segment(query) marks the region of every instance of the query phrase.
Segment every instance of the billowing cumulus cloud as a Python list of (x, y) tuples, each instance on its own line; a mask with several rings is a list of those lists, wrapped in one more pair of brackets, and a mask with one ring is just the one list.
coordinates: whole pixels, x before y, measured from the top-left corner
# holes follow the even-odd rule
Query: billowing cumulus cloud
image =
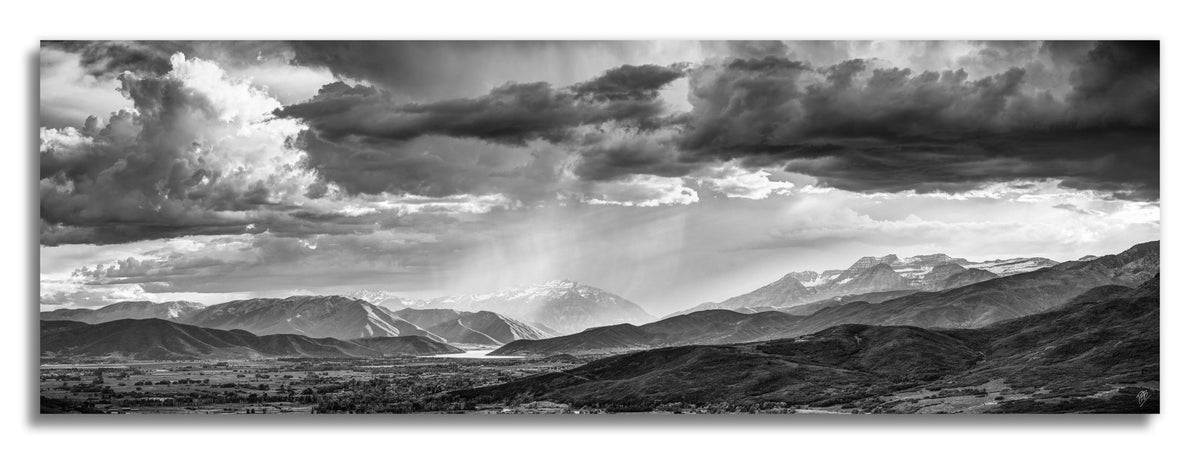
[[(281, 105), (265, 91), (244, 80), (231, 77), (213, 62), (176, 55), (169, 60), (173, 68), (163, 75), (124, 73), (118, 78), (121, 92), (133, 105), (113, 114), (104, 124), (92, 116), (79, 127), (45, 128), (41, 130), (40, 189), (43, 244), (122, 242), (189, 235), (217, 235), (270, 230), (280, 234), (349, 233), (405, 224), (397, 216), (429, 209), (402, 194), (369, 216), (339, 216), (346, 204), (362, 204), (335, 183), (329, 183), (310, 167), (308, 155), (294, 146), (306, 127), (295, 120), (276, 118), (270, 113)], [(476, 209), (470, 200), (460, 204), (468, 213)], [(461, 206), (453, 199), (448, 206)]]
[(699, 198), (697, 191), (686, 185), (683, 179), (679, 178), (661, 177), (650, 175), (635, 175), (620, 180), (597, 182), (587, 185), (587, 190), (581, 195), (585, 203), (599, 205), (614, 205), (636, 207), (655, 207), (669, 205), (685, 205), (697, 202)]
[[(126, 72), (144, 76), (162, 76), (173, 69), (171, 59), (174, 54), (181, 53), (189, 57), (214, 62), (230, 75), (247, 82), (285, 103), (293, 103), (307, 99), (322, 86), (340, 79), (326, 68), (292, 65), (295, 54), (290, 43), (269, 41), (45, 41), (40, 54), (43, 60), (42, 79), (43, 91), (42, 104), (46, 107), (48, 91), (51, 96), (61, 95), (60, 90), (73, 88), (55, 83), (54, 90), (45, 90), (46, 82), (79, 72), (101, 83), (120, 85), (115, 79)], [(74, 66), (55, 70), (46, 68), (46, 59), (60, 56), (73, 59)], [(53, 123), (57, 127), (74, 124), (87, 116), (107, 113), (118, 109), (90, 110), (74, 117), (67, 123)]]
[(120, 78), (122, 92), (133, 102), (133, 108), (116, 112), (102, 129), (93, 117), (80, 128), (43, 129), (41, 151), (41, 211), (44, 243), (59, 243), (59, 236), (89, 235), (99, 242), (141, 237), (171, 236), (183, 233), (235, 233), (256, 220), (252, 212), (294, 204), (301, 191), (316, 180), (313, 173), (300, 165), (302, 157), (288, 142), (304, 128), (299, 123), (263, 115), (279, 104), (257, 88), (227, 78), (222, 70), (210, 62), (185, 59), (182, 54), (175, 54), (172, 71), (162, 76), (138, 76), (128, 73)]
[(751, 172), (736, 166), (728, 166), (708, 170), (709, 174), (699, 178), (701, 184), (728, 197), (758, 200), (764, 199), (774, 194), (788, 194), (795, 184), (788, 181), (772, 181), (767, 171), (761, 169)]

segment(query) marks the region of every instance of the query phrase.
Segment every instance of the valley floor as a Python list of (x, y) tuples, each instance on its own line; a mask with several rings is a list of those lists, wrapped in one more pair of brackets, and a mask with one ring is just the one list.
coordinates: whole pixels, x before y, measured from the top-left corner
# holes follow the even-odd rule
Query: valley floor
[(667, 403), (641, 410), (574, 405), (551, 400), (513, 399), (502, 403), (478, 404), (445, 398), (448, 392), (495, 385), (550, 372), (562, 372), (580, 365), (581, 359), (469, 359), (428, 357), (379, 360), (302, 360), (46, 363), (41, 367), (41, 413), (176, 414), (258, 414), (375, 413), (562, 414), (591, 414), (635, 411), (653, 413), (698, 414), (751, 413), (780, 414), (1074, 412), (1158, 412), (1158, 382), (1115, 384), (1100, 392), (1072, 393), (1047, 389), (1019, 390), (998, 379), (955, 387), (919, 386), (835, 405), (815, 406), (765, 402), (751, 405)]
[(479, 354), (377, 359), (277, 359), (250, 361), (143, 361), (45, 362), (40, 371), (41, 413), (134, 413), (280, 414), (297, 413), (398, 413), (465, 410), (460, 406), (438, 407), (427, 404), (427, 398), (446, 391), (498, 384), (537, 374), (562, 370), (579, 365), (558, 359), (536, 360), (485, 358)]

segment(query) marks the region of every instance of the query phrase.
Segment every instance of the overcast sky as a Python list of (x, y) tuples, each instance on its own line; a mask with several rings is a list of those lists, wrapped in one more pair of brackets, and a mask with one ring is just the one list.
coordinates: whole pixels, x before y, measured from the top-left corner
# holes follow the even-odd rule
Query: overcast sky
[(248, 297), (381, 290), (415, 298), (488, 291), (554, 279), (571, 279), (621, 294), (656, 315), (744, 293), (792, 271), (844, 268), (862, 255), (945, 253), (975, 260), (1031, 255), (1063, 260), (1115, 252), (1159, 237), (1159, 51), (1157, 43), (1028, 42), (405, 42), (392, 43), (152, 42), (45, 42), (40, 51), (41, 308), (90, 307), (125, 300), (189, 300), (210, 303)]

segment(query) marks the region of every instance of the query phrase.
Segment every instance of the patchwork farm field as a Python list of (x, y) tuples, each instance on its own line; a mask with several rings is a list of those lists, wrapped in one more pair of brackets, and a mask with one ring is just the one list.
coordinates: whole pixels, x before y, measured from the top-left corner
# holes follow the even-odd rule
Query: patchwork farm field
[(39, 372), (42, 413), (76, 412), (89, 413), (187, 413), (232, 414), (289, 413), (458, 412), (475, 410), (461, 404), (439, 405), (430, 398), (446, 391), (498, 384), (540, 373), (564, 370), (578, 365), (577, 360), (559, 358), (544, 360), (414, 357), (381, 359), (301, 360), (138, 362), (45, 363)]

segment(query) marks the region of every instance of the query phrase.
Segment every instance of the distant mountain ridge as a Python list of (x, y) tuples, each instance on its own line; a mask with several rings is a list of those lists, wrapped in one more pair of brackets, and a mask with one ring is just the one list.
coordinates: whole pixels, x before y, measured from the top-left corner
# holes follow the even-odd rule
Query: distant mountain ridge
[[(1058, 307), (1095, 288), (1108, 285), (1138, 286), (1158, 273), (1158, 242), (1135, 245), (1124, 252), (1084, 262), (1069, 262), (1025, 273), (987, 280), (952, 289), (935, 292), (904, 291), (868, 293), (858, 298), (832, 299), (821, 302), (822, 307), (814, 312), (785, 313), (767, 310), (748, 314), (726, 310), (709, 310), (679, 315), (641, 326), (625, 325), (601, 327), (570, 335), (541, 340), (514, 341), (492, 353), (498, 355), (531, 355), (605, 353), (670, 346), (760, 341), (808, 334), (838, 325), (855, 324), (884, 326), (907, 325), (925, 328), (978, 328), (997, 322), (1038, 313)], [(863, 274), (888, 264), (878, 263), (865, 268)], [(698, 331), (685, 328), (701, 324), (705, 329)], [(789, 307), (783, 310), (802, 309), (802, 305)], [(721, 323), (704, 322), (721, 319)]]
[(621, 297), (598, 288), (566, 280), (557, 280), (544, 283), (485, 294), (444, 297), (420, 301), (410, 307), (418, 309), (440, 308), (467, 311), (490, 311), (518, 319), (534, 326), (543, 325), (556, 332), (563, 333), (578, 332), (592, 327), (621, 323), (645, 323), (656, 319), (636, 304)]
[(505, 345), (490, 354), (499, 356), (516, 355), (527, 355), (547, 356), (557, 354), (604, 354), (669, 346), (749, 342), (771, 337), (776, 333), (790, 331), (804, 318), (775, 311), (749, 314), (725, 310), (708, 310), (685, 314), (638, 326), (623, 324), (593, 328), (579, 333), (540, 340), (519, 340)]
[(360, 290), (362, 289), (347, 293), (341, 295), (349, 298), (362, 300), (372, 304), (386, 308), (394, 311), (406, 308), (420, 301), (415, 299), (405, 298), (387, 291), (371, 290)]
[(1046, 311), (1067, 303), (1071, 299), (1095, 287), (1107, 285), (1137, 286), (1153, 277), (1159, 270), (1159, 243), (1155, 241), (1136, 245), (1118, 254), (1108, 255), (1091, 260), (1067, 262), (1025, 273), (1011, 275), (938, 292), (919, 292), (875, 304), (856, 302), (817, 312), (804, 322), (808, 329), (818, 329), (848, 323), (857, 323), (877, 325), (909, 325), (927, 327), (977, 328), (1000, 321)]
[(100, 323), (122, 319), (152, 319), (179, 320), (205, 308), (202, 304), (184, 301), (175, 301), (160, 303), (156, 303), (148, 301), (127, 301), (116, 303), (96, 309), (61, 309), (40, 313), (41, 320), (70, 320), (88, 323)]
[[(472, 403), (502, 402), (517, 397), (620, 411), (650, 411), (663, 404), (732, 405), (763, 405), (784, 404), (815, 408), (895, 413), (961, 411), (1036, 413), (1081, 412), (1156, 413), (1159, 406), (1155, 391), (1144, 399), (1136, 391), (1159, 382), (1159, 280), (1156, 274), (1137, 287), (1106, 286), (1083, 292), (1078, 299), (1051, 311), (973, 329), (932, 330), (909, 326), (838, 325), (805, 335), (745, 344), (673, 346), (606, 357), (569, 370), (538, 375), (499, 385), (455, 391), (450, 395)], [(967, 404), (960, 407), (930, 407), (923, 398), (942, 405), (937, 390), (948, 390), (946, 398), (984, 394), (987, 405)], [(1001, 389), (1008, 399), (991, 398), (980, 386), (989, 383)], [(1138, 275), (1131, 264), (1143, 257), (1107, 267)]]
[(848, 295), (907, 290), (932, 291), (944, 290), (1055, 265), (1055, 261), (1043, 258), (1020, 258), (975, 262), (939, 253), (902, 258), (894, 254), (877, 257), (862, 257), (845, 270), (829, 270), (819, 273), (813, 271), (791, 272), (778, 280), (756, 290), (715, 303), (705, 303), (668, 315), (663, 318), (701, 310), (721, 309), (738, 310), (746, 308), (784, 308)]
[(541, 339), (551, 337), (553, 334), (510, 317), (490, 311), (467, 312), (450, 309), (422, 309), (406, 308), (393, 312), (399, 317), (416, 325), (453, 343), (466, 344), (502, 345), (519, 339)]
[(316, 338), (293, 334), (280, 334), (259, 336), (243, 330), (222, 330), (206, 328), (158, 319), (123, 319), (97, 324), (69, 321), (41, 321), (40, 349), (43, 356), (118, 357), (143, 360), (238, 359), (276, 357), (348, 358), (462, 353), (462, 350), (447, 344), (416, 336), (391, 337), (344, 340), (329, 338)]
[(312, 337), (331, 337), (341, 339), (372, 337), (421, 336), (444, 343), (444, 339), (396, 316), (387, 310), (363, 301), (339, 296), (295, 296), (287, 298), (262, 298), (234, 301), (209, 306), (177, 321), (202, 327), (227, 330), (242, 329), (259, 335), (278, 334), (300, 334)]
[(210, 306), (183, 302), (158, 303), (144, 302), (119, 303), (94, 310), (88, 309), (57, 310), (40, 314), (43, 320), (69, 320), (95, 324), (122, 319), (164, 319), (206, 328), (234, 330), (241, 329), (258, 335), (281, 334), (300, 334), (312, 337), (332, 337), (345, 340), (368, 337), (418, 336), (441, 342), (462, 344), (499, 345), (520, 339), (541, 339), (555, 334), (526, 324), (515, 319), (487, 311), (465, 312), (446, 309), (426, 310), (409, 308), (396, 312), (356, 299), (339, 296), (296, 296), (287, 298), (264, 298), (234, 301)]

